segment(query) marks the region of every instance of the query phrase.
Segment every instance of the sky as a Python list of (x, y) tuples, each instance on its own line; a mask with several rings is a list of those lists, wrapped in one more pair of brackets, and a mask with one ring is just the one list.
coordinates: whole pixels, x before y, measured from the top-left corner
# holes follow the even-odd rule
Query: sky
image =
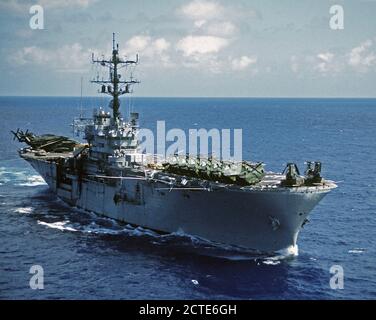
[[(132, 59), (138, 52), (141, 63), (133, 70), (128, 70), (142, 83), (135, 88), (135, 95), (145, 97), (370, 97), (376, 97), (376, 0), (159, 0), (33, 0), (0, 0), (0, 96), (80, 96), (80, 81), (83, 76), (83, 94), (89, 96), (97, 94), (97, 87), (88, 82), (98, 74), (102, 76), (104, 71), (91, 64), (91, 52), (98, 56), (111, 54), (112, 32), (116, 33), (121, 55)], [(44, 29), (31, 29), (30, 22), (33, 16), (29, 10), (35, 3), (43, 7)], [(334, 14), (329, 10), (335, 4), (343, 7), (343, 29), (332, 29), (330, 23)]]

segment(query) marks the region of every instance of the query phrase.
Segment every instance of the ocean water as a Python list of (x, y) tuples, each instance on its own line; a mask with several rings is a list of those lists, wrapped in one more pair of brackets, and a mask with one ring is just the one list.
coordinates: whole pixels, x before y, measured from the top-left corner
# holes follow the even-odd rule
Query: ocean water
[[(13, 140), (10, 131), (19, 128), (28, 129), (38, 134), (47, 133), (71, 135), (70, 122), (78, 114), (79, 98), (0, 97), (0, 299), (376, 299), (376, 99), (165, 99), (143, 98), (133, 99), (132, 107), (140, 113), (140, 122), (143, 127), (155, 129), (157, 120), (165, 120), (168, 128), (243, 128), (243, 155), (245, 159), (258, 160), (267, 163), (267, 169), (280, 172), (287, 162), (296, 162), (302, 170), (305, 160), (322, 160), (324, 176), (338, 182), (339, 188), (327, 196), (315, 209), (299, 238), (299, 255), (290, 258), (257, 256), (225, 247), (218, 247), (195, 238), (180, 234), (162, 236), (141, 228), (135, 228), (67, 207), (50, 192), (43, 181), (26, 162), (18, 158), (17, 150), (21, 145)], [(44, 270), (44, 290), (32, 290), (29, 286), (31, 265), (41, 265)], [(344, 269), (344, 290), (333, 290), (330, 286), (330, 267), (338, 264)], [(89, 116), (91, 109), (106, 104), (106, 99), (84, 98), (83, 104)]]

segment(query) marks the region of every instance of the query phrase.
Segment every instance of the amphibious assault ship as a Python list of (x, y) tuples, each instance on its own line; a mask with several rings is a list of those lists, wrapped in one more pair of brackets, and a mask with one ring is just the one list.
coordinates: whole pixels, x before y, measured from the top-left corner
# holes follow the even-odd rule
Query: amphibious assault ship
[(308, 162), (304, 175), (300, 175), (297, 165), (290, 162), (282, 173), (265, 172), (263, 163), (224, 161), (211, 156), (203, 157), (177, 154), (163, 159), (140, 151), (138, 113), (133, 113), (126, 119), (120, 114), (120, 96), (131, 93), (133, 84), (139, 83), (132, 77), (120, 77), (120, 68), (138, 64), (138, 59), (128, 60), (120, 58), (119, 48), (113, 37), (113, 49), (111, 58), (96, 59), (93, 54), (92, 62), (109, 69), (109, 80), (96, 78), (92, 82), (100, 85), (100, 92), (111, 96), (111, 113), (102, 109), (95, 111), (92, 119), (77, 119), (74, 124), (83, 128), (85, 144), (66, 137), (51, 135), (36, 136), (32, 132), (17, 130), (14, 134), (19, 141), (28, 144), (18, 152), (43, 178), (57, 196), (69, 205), (136, 226), (140, 226), (163, 233), (182, 232), (218, 243), (265, 252), (276, 252), (283, 249), (296, 251), (298, 234), (308, 219), (308, 215), (324, 196), (336, 187), (335, 183), (321, 178), (321, 162)]

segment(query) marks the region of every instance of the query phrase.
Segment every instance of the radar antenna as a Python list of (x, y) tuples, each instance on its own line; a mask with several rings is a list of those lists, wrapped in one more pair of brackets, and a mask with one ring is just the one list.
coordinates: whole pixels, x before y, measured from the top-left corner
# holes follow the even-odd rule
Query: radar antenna
[(132, 93), (131, 88), (132, 85), (140, 83), (138, 80), (136, 80), (131, 76), (129, 80), (125, 79), (121, 81), (121, 76), (118, 72), (120, 68), (123, 68), (132, 65), (137, 65), (139, 60), (138, 53), (136, 56), (136, 60), (124, 60), (119, 57), (119, 44), (116, 44), (115, 37), (115, 33), (113, 33), (113, 44), (112, 59), (105, 59), (105, 57), (98, 59), (94, 57), (94, 52), (92, 55), (92, 63), (96, 63), (100, 65), (109, 69), (109, 79), (107, 80), (97, 78), (92, 80), (91, 83), (102, 85), (100, 93), (107, 94), (113, 97), (110, 105), (113, 110), (113, 117), (115, 121), (120, 119), (121, 116), (120, 111), (120, 96)]

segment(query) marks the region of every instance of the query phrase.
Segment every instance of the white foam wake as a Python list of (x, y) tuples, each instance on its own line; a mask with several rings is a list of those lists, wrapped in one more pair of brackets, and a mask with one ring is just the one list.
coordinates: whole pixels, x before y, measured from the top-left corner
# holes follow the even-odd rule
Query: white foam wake
[(299, 252), (298, 245), (293, 245), (284, 249), (277, 251), (278, 255), (282, 256), (283, 257), (294, 257), (299, 255)]
[(353, 254), (360, 254), (365, 252), (365, 249), (361, 248), (356, 248), (349, 250), (348, 253)]
[(280, 260), (276, 260), (269, 258), (266, 259), (261, 262), (266, 265), (277, 265), (281, 263), (281, 261)]
[(17, 186), (32, 187), (37, 186), (46, 185), (46, 183), (40, 175), (36, 175), (33, 171), (25, 170), (15, 167), (0, 167), (0, 185), (4, 185), (10, 183), (11, 183)]
[(17, 208), (13, 211), (16, 213), (23, 214), (29, 214), (33, 212), (33, 208), (31, 207), (23, 207), (21, 208)]
[(33, 175), (31, 176), (26, 178), (26, 181), (18, 184), (18, 186), (22, 186), (29, 187), (37, 186), (46, 185), (46, 183), (42, 177), (38, 175)]
[(296, 245), (294, 246), (290, 246), (284, 249), (282, 249), (276, 252), (276, 255), (265, 258), (262, 262), (263, 264), (268, 265), (277, 265), (281, 263), (281, 261), (287, 259), (298, 256), (298, 246)]
[[(83, 233), (104, 235), (113, 235), (128, 234), (137, 236), (138, 235), (143, 235), (148, 234), (139, 228), (134, 228), (128, 225), (124, 227), (120, 228), (116, 228), (116, 225), (114, 225), (114, 228), (101, 226), (94, 221), (87, 225), (82, 225), (78, 223), (73, 223), (68, 220), (50, 223), (38, 220), (38, 224), (45, 226), (52, 229), (56, 229), (62, 231), (78, 232)], [(113, 224), (116, 224), (115, 220)]]
[(49, 223), (41, 221), (38, 220), (37, 223), (44, 226), (54, 229), (57, 229), (61, 231), (69, 231), (74, 232), (79, 231), (67, 225), (69, 222), (70, 221), (57, 222), (53, 223)]

